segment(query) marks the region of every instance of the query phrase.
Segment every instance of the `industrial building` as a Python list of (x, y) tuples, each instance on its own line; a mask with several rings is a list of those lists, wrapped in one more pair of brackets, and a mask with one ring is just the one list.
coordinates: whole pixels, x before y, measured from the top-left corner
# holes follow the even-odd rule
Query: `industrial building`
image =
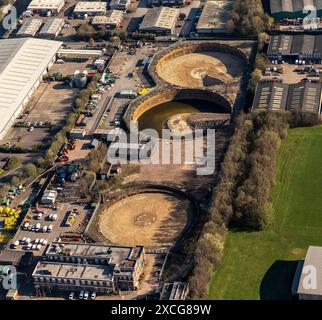
[(308, 15), (310, 13), (304, 11), (304, 8), (311, 6), (311, 8), (315, 7), (316, 11), (317, 17), (322, 17), (322, 1), (318, 0), (270, 0), (270, 6), (271, 14), (275, 19), (279, 20), (288, 18), (289, 19), (302, 18)]
[(305, 259), (298, 262), (295, 274), (292, 285), (292, 294), (298, 296), (299, 300), (322, 300), (322, 280), (321, 275), (322, 271), (321, 267), (322, 255), (322, 247), (314, 246), (309, 246)]
[(51, 18), (53, 19), (48, 19), (44, 26), (42, 28), (40, 32), (39, 31), (39, 36), (46, 37), (57, 37), (61, 31), (65, 23), (64, 19), (58, 18)]
[(39, 19), (30, 18), (26, 20), (17, 33), (17, 37), (33, 37), (36, 35), (42, 24), (42, 20), (40, 19)]
[(179, 10), (174, 8), (162, 7), (153, 8), (148, 10), (144, 17), (139, 29), (140, 31), (147, 32), (155, 33), (159, 35), (166, 35), (173, 34), (175, 30), (175, 25), (179, 14)]
[(203, 33), (207, 34), (212, 33), (222, 33), (226, 31), (225, 28), (229, 13), (231, 10), (233, 5), (233, 1), (228, 0), (226, 1), (206, 1), (203, 7), (202, 12), (198, 21), (196, 28), (197, 33)]
[(45, 191), (41, 199), (41, 203), (44, 205), (48, 205), (50, 206), (55, 204), (57, 197), (58, 194), (56, 190), (48, 190), (46, 191)]
[(322, 35), (307, 35), (309, 34), (295, 35), (280, 34), (271, 36), (267, 53), (268, 57), (271, 58), (281, 60), (288, 59), (295, 60), (300, 59), (304, 59), (312, 62), (321, 63), (322, 55)]
[(71, 243), (53, 242), (48, 248), (44, 256), (42, 261), (38, 262), (32, 276), (35, 288), (39, 295), (54, 291), (78, 291), (85, 290), (105, 294), (117, 293), (120, 291), (130, 291), (137, 290), (145, 262), (145, 256), (144, 247), (140, 246), (133, 247), (123, 246)]
[(84, 17), (85, 15), (90, 16), (104, 15), (106, 13), (107, 9), (107, 3), (105, 2), (87, 2), (83, 1), (77, 3), (75, 8), (73, 14), (78, 17)]
[(108, 10), (105, 16), (98, 16), (94, 17), (92, 21), (92, 25), (97, 28), (107, 28), (112, 29), (120, 27), (123, 20), (124, 13), (120, 10)]
[(117, 10), (126, 11), (130, 5), (131, 4), (131, 0), (112, 0), (110, 3), (110, 9), (113, 10)]
[(6, 132), (13, 123), (23, 108), (25, 106), (40, 83), (44, 74), (46, 74), (56, 59), (56, 54), (63, 43), (54, 41), (28, 38), (22, 39), (8, 39), (0, 40), (0, 112), (1, 116), (0, 123), (0, 138), (2, 138)]
[(151, 7), (160, 6), (165, 6), (169, 7), (173, 6), (180, 7), (184, 6), (188, 1), (184, 0), (147, 0), (147, 5)]
[(65, 1), (63, 0), (32, 0), (27, 9), (27, 10), (32, 12), (35, 14), (46, 14), (49, 12), (54, 15), (58, 14), (62, 9), (64, 7)]
[(318, 82), (312, 82), (306, 81), (294, 84), (286, 84), (276, 81), (265, 81), (267, 80), (259, 82), (254, 99), (253, 106), (254, 109), (264, 109), (276, 111), (282, 110), (304, 112), (318, 114), (321, 112), (321, 84)]

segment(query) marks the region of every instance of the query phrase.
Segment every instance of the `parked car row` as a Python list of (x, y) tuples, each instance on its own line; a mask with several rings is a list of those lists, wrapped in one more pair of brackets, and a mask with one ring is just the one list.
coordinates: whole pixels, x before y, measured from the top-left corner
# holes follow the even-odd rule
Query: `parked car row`
[[(82, 290), (79, 294), (78, 298), (81, 300), (88, 300), (89, 298), (93, 300), (96, 299), (96, 292), (92, 292), (91, 294), (87, 291)], [(71, 292), (69, 295), (69, 300), (73, 300), (77, 298), (74, 296), (76, 296), (75, 292)]]
[(49, 232), (49, 233), (53, 231), (53, 226), (52, 224), (48, 226), (41, 226), (41, 224), (40, 223), (34, 224), (28, 223), (30, 222), (26, 222), (22, 225), (22, 229), (26, 231), (39, 232)]

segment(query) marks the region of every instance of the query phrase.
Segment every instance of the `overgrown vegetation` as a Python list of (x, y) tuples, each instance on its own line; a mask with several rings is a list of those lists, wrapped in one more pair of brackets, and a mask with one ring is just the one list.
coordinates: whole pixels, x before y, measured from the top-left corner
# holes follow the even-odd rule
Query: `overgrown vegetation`
[(223, 162), (217, 185), (213, 192), (213, 196), (210, 209), (208, 222), (204, 226), (195, 254), (195, 269), (190, 281), (191, 296), (195, 298), (205, 297), (208, 291), (208, 284), (213, 270), (219, 263), (222, 257), (226, 227), (242, 230), (253, 231), (265, 230), (272, 222), (272, 205), (269, 193), (274, 184), (276, 167), (276, 156), (281, 140), (285, 138), (289, 127), (303, 125), (310, 126), (319, 123), (319, 118), (315, 115), (307, 115), (285, 112), (275, 112), (259, 111), (248, 115), (241, 114), (235, 123), (235, 129)]
[(76, 36), (79, 40), (83, 40), (93, 42), (91, 39), (96, 39), (112, 40), (116, 38), (123, 40), (133, 39), (134, 40), (153, 40), (155, 39), (155, 35), (151, 33), (129, 32), (122, 30), (96, 30), (93, 26), (86, 24), (82, 24), (77, 30)]
[(268, 62), (266, 55), (259, 53), (258, 53), (256, 57), (254, 68), (253, 72), (252, 72), (248, 87), (253, 95), (262, 76), (262, 70), (267, 66)]
[(262, 6), (261, 0), (236, 0), (234, 3), (233, 8), (230, 14), (230, 17), (226, 24), (226, 30), (230, 33), (234, 33), (242, 35), (253, 35), (257, 36), (265, 31), (269, 27), (270, 23), (270, 18), (267, 14), (266, 15)]
[(278, 151), (275, 183), (270, 192), (270, 196), (273, 206), (273, 218), (272, 225), (266, 230), (259, 232), (237, 232), (233, 230), (227, 232), (223, 259), (220, 265), (215, 271), (210, 284), (208, 299), (242, 299), (283, 300), (292, 298), (291, 288), (298, 261), (304, 258), (307, 252), (308, 246), (321, 246), (322, 221), (320, 211), (322, 204), (319, 187), (322, 183), (322, 172), (321, 167), (322, 149), (318, 146), (322, 145), (322, 126), (289, 129), (287, 137), (282, 142)]

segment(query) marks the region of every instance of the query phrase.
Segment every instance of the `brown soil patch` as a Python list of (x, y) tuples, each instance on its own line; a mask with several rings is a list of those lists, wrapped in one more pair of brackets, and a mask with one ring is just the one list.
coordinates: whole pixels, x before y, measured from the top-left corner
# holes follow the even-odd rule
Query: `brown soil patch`
[(230, 81), (235, 77), (239, 76), (243, 72), (243, 67), (239, 58), (228, 54), (216, 52), (205, 52), (201, 53), (192, 53), (177, 57), (169, 61), (163, 66), (158, 69), (158, 75), (164, 80), (172, 84), (184, 87), (199, 88), (222, 84)]
[(144, 193), (140, 194), (134, 195), (125, 198), (113, 204), (103, 212), (99, 223), (100, 231), (107, 239), (113, 243), (127, 245), (142, 245), (148, 247), (162, 247), (170, 245), (175, 241), (183, 230), (187, 222), (189, 210), (191, 210), (189, 200), (185, 199), (180, 199), (174, 196), (160, 193)]

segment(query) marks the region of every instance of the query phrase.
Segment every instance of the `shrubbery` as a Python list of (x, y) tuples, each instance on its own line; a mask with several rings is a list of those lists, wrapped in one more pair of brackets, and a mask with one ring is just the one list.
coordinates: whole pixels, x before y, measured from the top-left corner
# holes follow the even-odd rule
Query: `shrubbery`
[(270, 201), (269, 194), (275, 178), (276, 155), (280, 142), (286, 135), (292, 115), (286, 112), (269, 112), (263, 111), (247, 115), (241, 114), (236, 121), (235, 130), (226, 153), (216, 187), (213, 192), (208, 222), (205, 224), (195, 252), (195, 266), (193, 274), (189, 280), (190, 284), (191, 296), (195, 298), (200, 298), (206, 296), (208, 292), (208, 285), (214, 268), (219, 264), (222, 257), (226, 227), (232, 227), (247, 230), (261, 230), (267, 227), (272, 219), (272, 205)]
[(235, 33), (243, 35), (258, 35), (263, 32), (269, 27), (270, 21), (269, 15), (265, 14), (261, 1), (262, 0), (236, 0), (234, 3), (232, 11), (231, 11), (229, 20), (227, 21), (226, 28), (229, 33)]
[(129, 32), (122, 30), (96, 30), (92, 25), (82, 24), (77, 30), (76, 36), (79, 40), (83, 40), (88, 41), (91, 39), (99, 39), (110, 40), (116, 37), (122, 40), (126, 40), (130, 39), (137, 40), (143, 39), (141, 40), (153, 40), (155, 39), (155, 35), (151, 33)]

